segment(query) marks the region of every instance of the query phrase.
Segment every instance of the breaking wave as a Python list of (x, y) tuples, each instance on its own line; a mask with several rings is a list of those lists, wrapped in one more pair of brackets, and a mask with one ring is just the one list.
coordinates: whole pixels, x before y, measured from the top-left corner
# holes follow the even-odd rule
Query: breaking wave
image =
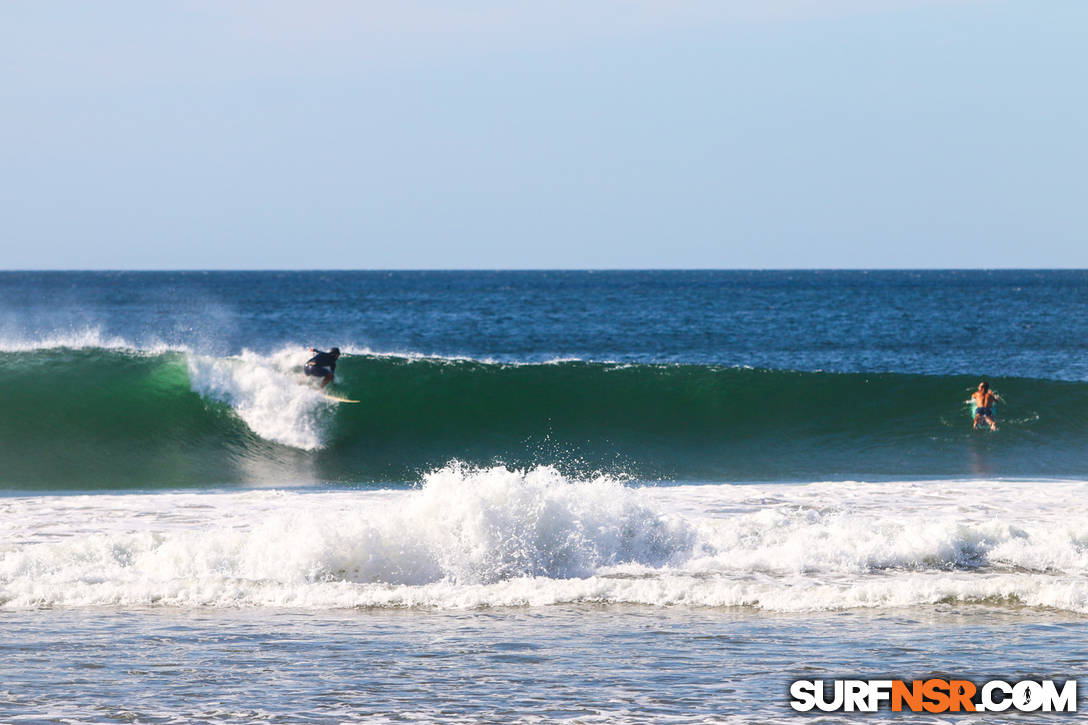
[(246, 482), (272, 483), (412, 481), (454, 459), (475, 465), (556, 466), (570, 476), (601, 472), (644, 479), (734, 481), (973, 476), (1080, 476), (1088, 474), (1088, 383), (1018, 378), (993, 381), (1009, 404), (998, 407), (999, 432), (972, 432), (965, 401), (975, 380), (961, 376), (800, 372), (693, 365), (620, 364), (576, 361), (524, 364), (369, 354), (342, 357), (333, 391), (360, 403), (337, 405), (300, 374), (307, 353), (301, 348), (218, 357), (183, 349), (136, 350), (91, 336), (80, 345), (8, 346), (0, 352), (0, 487), (28, 489), (211, 486)]
[(1088, 612), (1088, 482), (1021, 483), (965, 481), (632, 487), (610, 478), (570, 479), (551, 467), (520, 470), (452, 466), (431, 473), (413, 490), (172, 493), (77, 496), (33, 496), (0, 498), (0, 513), (9, 524), (0, 540), (0, 607), (63, 606), (280, 607), (311, 608), (378, 607), (462, 608), (587, 603), (740, 607), (779, 611), (922, 606), (943, 602), (979, 602)]

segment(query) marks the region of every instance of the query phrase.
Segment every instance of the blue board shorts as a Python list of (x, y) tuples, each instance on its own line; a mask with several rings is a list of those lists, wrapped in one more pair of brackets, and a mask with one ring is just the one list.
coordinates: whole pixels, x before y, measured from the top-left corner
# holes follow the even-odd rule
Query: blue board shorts
[(986, 416), (993, 417), (992, 409), (988, 407), (984, 408), (983, 407), (979, 407), (975, 409), (975, 416)]
[(304, 365), (304, 373), (309, 376), (319, 377), (323, 378), (334, 374), (328, 367), (313, 365)]

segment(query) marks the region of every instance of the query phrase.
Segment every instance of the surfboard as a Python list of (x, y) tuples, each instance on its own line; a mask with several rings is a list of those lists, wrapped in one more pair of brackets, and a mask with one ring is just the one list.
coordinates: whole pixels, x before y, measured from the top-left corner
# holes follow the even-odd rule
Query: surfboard
[(358, 403), (361, 401), (349, 399), (325, 393), (325, 397), (333, 401), (340, 403)]

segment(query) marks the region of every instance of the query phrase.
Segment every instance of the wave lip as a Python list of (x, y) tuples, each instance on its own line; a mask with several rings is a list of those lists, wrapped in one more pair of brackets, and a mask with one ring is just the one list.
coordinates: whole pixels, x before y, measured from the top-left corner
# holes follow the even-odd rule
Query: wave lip
[[(118, 336), (108, 336), (98, 327), (90, 326), (62, 332), (57, 331), (44, 336), (30, 338), (22, 335), (8, 336), (0, 336), (0, 352), (27, 352), (66, 349), (80, 350), (90, 348), (106, 350), (124, 350), (137, 351), (138, 347)], [(165, 347), (154, 346), (153, 350), (160, 351)]]
[[(479, 469), (453, 464), (432, 473), (414, 490), (24, 497), (0, 500), (0, 511), (12, 525), (0, 541), (0, 607), (58, 606), (293, 607), (319, 609), (349, 607), (421, 607), (447, 609), (587, 603), (749, 608), (770, 611), (809, 611), (854, 608), (924, 607), (949, 602), (1045, 607), (1088, 614), (1088, 482), (1017, 483), (953, 481), (910, 483), (632, 487), (610, 478), (570, 479), (550, 466), (527, 470)], [(1047, 495), (1024, 496), (1037, 486)]]

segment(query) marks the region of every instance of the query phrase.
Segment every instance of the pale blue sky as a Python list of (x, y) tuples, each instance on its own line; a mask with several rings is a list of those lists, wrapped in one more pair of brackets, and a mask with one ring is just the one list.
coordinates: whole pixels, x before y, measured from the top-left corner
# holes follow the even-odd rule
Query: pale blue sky
[(949, 0), (492, 1), (139, 2), (8, 2), (0, 5), (0, 268), (529, 268), (1088, 267), (1088, 2)]

